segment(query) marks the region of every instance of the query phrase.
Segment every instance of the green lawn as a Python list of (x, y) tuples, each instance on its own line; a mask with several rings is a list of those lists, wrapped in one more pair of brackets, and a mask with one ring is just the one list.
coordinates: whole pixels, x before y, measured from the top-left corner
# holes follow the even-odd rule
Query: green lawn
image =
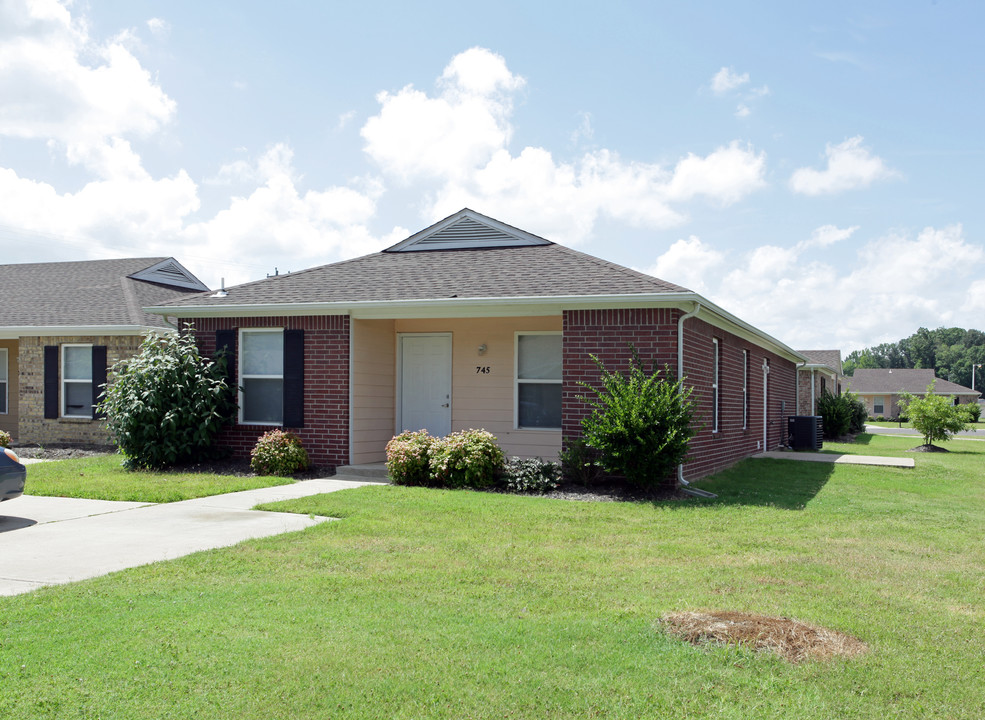
[[(919, 454), (915, 470), (751, 459), (702, 484), (720, 494), (720, 500), (661, 503), (584, 503), (468, 492), (373, 486), (277, 504), (276, 509), (340, 517), (340, 522), (0, 601), (0, 718), (228, 718), (978, 718), (985, 717), (985, 479), (985, 447), (981, 443), (953, 441), (950, 454)], [(855, 660), (795, 665), (744, 649), (692, 647), (664, 635), (657, 622), (662, 613), (691, 609), (731, 609), (786, 616), (848, 632), (868, 643), (871, 651)], [(865, 454), (904, 454), (913, 438), (863, 436), (857, 445), (827, 447)]]
[(29, 464), (25, 491), (31, 495), (54, 496), (109, 500), (153, 502), (164, 503), (237, 491), (292, 483), (294, 478), (264, 476), (245, 477), (220, 475), (208, 473), (176, 472), (127, 471), (121, 467), (122, 458), (118, 454)]

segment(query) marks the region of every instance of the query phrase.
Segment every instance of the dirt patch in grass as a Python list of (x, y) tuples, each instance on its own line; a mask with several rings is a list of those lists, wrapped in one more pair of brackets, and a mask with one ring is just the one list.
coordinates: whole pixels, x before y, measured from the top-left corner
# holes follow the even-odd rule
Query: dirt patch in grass
[(38, 445), (34, 444), (26, 445), (12, 445), (19, 457), (36, 459), (55, 460), (89, 457), (116, 453), (116, 447), (109, 445), (75, 444), (61, 444)]
[(760, 651), (769, 651), (793, 663), (809, 660), (825, 660), (840, 657), (854, 657), (867, 651), (867, 645), (858, 639), (844, 633), (786, 618), (764, 616), (750, 613), (729, 611), (719, 612), (673, 612), (661, 618), (661, 622), (670, 633), (690, 643), (697, 645), (710, 643), (726, 645), (740, 645)]
[(941, 453), (945, 453), (950, 452), (948, 449), (930, 444), (925, 444), (910, 449), (909, 452), (920, 452)]

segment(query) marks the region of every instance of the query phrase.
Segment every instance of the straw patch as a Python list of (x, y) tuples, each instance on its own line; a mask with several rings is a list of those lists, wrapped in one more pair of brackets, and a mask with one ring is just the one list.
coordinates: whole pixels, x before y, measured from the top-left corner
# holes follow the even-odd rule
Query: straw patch
[(760, 651), (769, 651), (793, 663), (807, 660), (826, 660), (838, 657), (854, 657), (867, 651), (867, 644), (847, 634), (786, 618), (780, 618), (733, 611), (713, 612), (680, 612), (667, 614), (661, 618), (661, 622), (668, 632), (694, 645), (710, 643), (745, 646)]

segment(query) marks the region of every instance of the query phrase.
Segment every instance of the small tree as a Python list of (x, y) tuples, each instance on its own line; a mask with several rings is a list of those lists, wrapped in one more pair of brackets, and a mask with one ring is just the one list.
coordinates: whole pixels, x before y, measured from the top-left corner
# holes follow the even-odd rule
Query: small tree
[(225, 380), (226, 364), (224, 356), (215, 361), (201, 356), (191, 332), (160, 336), (152, 333), (145, 338), (137, 354), (111, 367), (114, 379), (106, 388), (97, 407), (107, 415), (107, 425), (125, 459), (124, 466), (158, 469), (195, 459), (211, 448), (220, 429), (229, 422), (236, 406), (231, 389)]
[(916, 397), (908, 393), (903, 393), (901, 397), (901, 414), (905, 414), (914, 428), (921, 432), (924, 437), (925, 445), (930, 446), (935, 441), (947, 441), (956, 433), (966, 429), (966, 416), (960, 408), (954, 405), (953, 397), (944, 397), (933, 393), (935, 381), (928, 386), (924, 397)]
[[(627, 374), (608, 371), (596, 356), (591, 356), (600, 371), (601, 389), (580, 382), (593, 396), (580, 398), (593, 407), (592, 413), (581, 421), (586, 444), (599, 452), (599, 463), (605, 471), (624, 476), (630, 483), (639, 487), (652, 487), (665, 482), (686, 456), (690, 439), (695, 434), (692, 425), (693, 407), (690, 387), (685, 387), (680, 380), (669, 380), (654, 368), (648, 373), (634, 348)], [(669, 376), (671, 371), (665, 367), (663, 374)]]

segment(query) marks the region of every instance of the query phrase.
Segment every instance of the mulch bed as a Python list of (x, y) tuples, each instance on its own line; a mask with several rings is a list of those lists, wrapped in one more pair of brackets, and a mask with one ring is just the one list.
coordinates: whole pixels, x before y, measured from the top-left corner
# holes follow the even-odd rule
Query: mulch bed
[(744, 646), (759, 651), (771, 652), (794, 664), (808, 660), (827, 660), (837, 658), (850, 658), (868, 651), (868, 645), (851, 635), (787, 618), (764, 616), (750, 613), (729, 611), (710, 611), (706, 612), (680, 612), (667, 614), (659, 620), (668, 632), (694, 645), (711, 644)]
[(951, 452), (946, 448), (938, 446), (925, 444), (910, 449), (909, 452), (917, 452), (940, 453), (946, 453)]

